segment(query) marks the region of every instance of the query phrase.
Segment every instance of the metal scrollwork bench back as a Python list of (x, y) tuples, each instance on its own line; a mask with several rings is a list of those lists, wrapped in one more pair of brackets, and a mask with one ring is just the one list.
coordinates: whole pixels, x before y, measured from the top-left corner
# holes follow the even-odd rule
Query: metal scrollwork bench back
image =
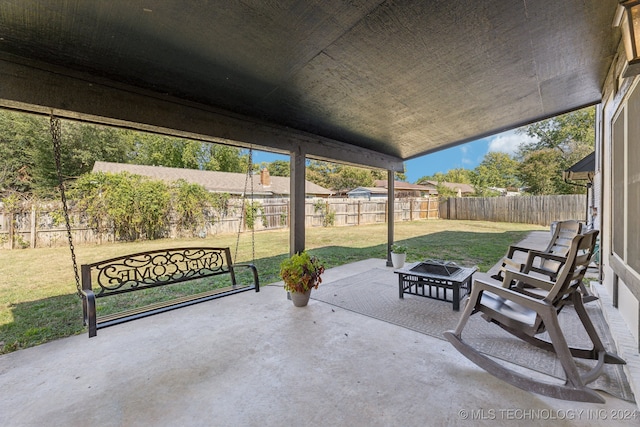
[[(166, 311), (253, 289), (259, 292), (259, 282), (257, 268), (252, 264), (232, 264), (230, 248), (193, 247), (157, 250), (127, 255), (81, 266), (84, 323), (89, 327), (89, 337), (96, 336), (98, 329)], [(121, 294), (227, 274), (230, 285), (223, 288), (212, 287), (204, 292), (175, 298), (169, 301), (155, 303), (118, 313), (97, 317), (96, 299)], [(237, 269), (249, 269), (252, 274), (252, 284), (238, 284), (236, 274)]]

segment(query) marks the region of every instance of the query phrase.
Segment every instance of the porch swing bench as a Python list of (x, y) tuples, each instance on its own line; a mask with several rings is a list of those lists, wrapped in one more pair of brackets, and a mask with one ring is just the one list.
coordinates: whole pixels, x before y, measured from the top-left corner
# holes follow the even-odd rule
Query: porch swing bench
[[(97, 336), (97, 330), (144, 317), (250, 290), (259, 291), (258, 271), (253, 263), (233, 264), (229, 247), (194, 247), (165, 249), (131, 254), (83, 265), (79, 275), (74, 248), (61, 164), (61, 133), (60, 120), (51, 113), (50, 125), (54, 157), (77, 290), (82, 302), (84, 326), (88, 326), (89, 338)], [(121, 301), (104, 308), (105, 313), (98, 315), (97, 299), (116, 296)], [(253, 194), (253, 180), (251, 179), (252, 151), (250, 147), (242, 208), (243, 214), (248, 182), (251, 182), (251, 194)], [(128, 305), (134, 307), (111, 313), (113, 307)], [(255, 261), (255, 241), (252, 227), (252, 254)], [(241, 217), (236, 244), (236, 257), (239, 244)], [(241, 274), (243, 278), (239, 283), (237, 274), (243, 271), (247, 274)]]
[[(233, 264), (230, 248), (200, 247), (157, 250), (127, 255), (90, 264), (81, 265), (82, 284), (81, 289), (84, 323), (88, 328), (89, 337), (95, 337), (99, 329), (202, 302), (250, 290), (259, 291), (259, 282), (257, 268), (252, 264)], [(96, 304), (97, 299), (109, 297), (126, 299), (125, 294), (173, 285), (178, 287), (187, 282), (195, 283), (199, 291), (190, 293), (186, 290), (178, 289), (166, 301), (154, 302), (123, 311), (98, 316)], [(244, 284), (238, 283), (237, 275), (242, 270), (248, 270), (251, 282), (244, 280)], [(171, 293), (158, 291), (152, 296), (145, 295), (141, 300), (147, 299), (160, 300), (168, 298), (162, 294)]]

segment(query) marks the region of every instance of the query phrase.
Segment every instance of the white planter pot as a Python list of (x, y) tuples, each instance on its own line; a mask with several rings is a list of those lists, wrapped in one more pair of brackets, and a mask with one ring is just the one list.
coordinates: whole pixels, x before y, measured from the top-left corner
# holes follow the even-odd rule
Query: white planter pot
[(405, 262), (406, 258), (406, 253), (397, 253), (391, 252), (391, 257), (392, 263), (394, 268), (402, 268)]

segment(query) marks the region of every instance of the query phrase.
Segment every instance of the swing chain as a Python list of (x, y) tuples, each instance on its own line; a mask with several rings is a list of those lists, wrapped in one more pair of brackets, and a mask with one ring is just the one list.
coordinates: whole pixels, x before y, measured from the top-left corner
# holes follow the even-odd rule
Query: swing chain
[[(237, 259), (242, 224), (245, 220), (247, 191), (248, 182), (250, 182), (251, 203), (250, 208), (253, 212), (254, 203), (253, 198), (254, 189), (253, 182), (253, 148), (250, 144), (248, 156), (248, 166), (246, 175), (242, 200), (240, 220), (236, 241), (234, 259)], [(252, 255), (252, 262), (255, 262), (255, 217), (253, 225), (251, 229)]]
[(54, 151), (54, 156), (59, 184), (59, 188), (62, 202), (67, 233), (74, 272), (78, 297), (82, 297), (80, 281), (76, 257), (72, 237), (71, 228), (64, 183), (61, 170), (61, 151), (60, 147), (61, 141), (61, 129), (60, 120), (51, 113), (50, 124), (50, 129)]
[[(253, 170), (253, 151), (252, 146), (250, 146), (248, 163), (249, 165), (249, 170), (251, 174), (250, 185), (250, 193), (252, 196), (251, 203), (254, 203), (253, 197), (254, 193)], [(251, 231), (252, 253), (252, 262), (255, 263), (255, 219), (254, 222), (254, 226)]]

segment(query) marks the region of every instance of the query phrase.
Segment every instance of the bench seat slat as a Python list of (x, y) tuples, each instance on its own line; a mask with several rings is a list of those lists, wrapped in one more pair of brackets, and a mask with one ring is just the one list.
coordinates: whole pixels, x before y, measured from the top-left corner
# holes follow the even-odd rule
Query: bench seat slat
[(146, 305), (142, 307), (102, 316), (97, 316), (97, 329), (100, 329), (156, 314), (184, 307), (230, 295), (255, 289), (251, 284), (250, 286), (236, 287), (231, 286), (214, 290), (178, 298), (163, 302)]

